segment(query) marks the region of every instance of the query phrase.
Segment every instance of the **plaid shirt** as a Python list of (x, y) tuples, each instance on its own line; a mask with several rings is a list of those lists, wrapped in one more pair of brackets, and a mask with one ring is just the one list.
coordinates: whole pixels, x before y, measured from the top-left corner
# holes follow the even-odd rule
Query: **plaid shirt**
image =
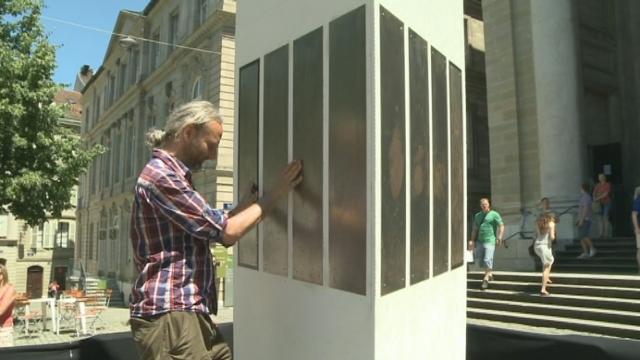
[(132, 207), (131, 236), (134, 253), (134, 261), (139, 274), (132, 288), (130, 299), (130, 316), (135, 317), (146, 317), (173, 311), (188, 311), (208, 314), (217, 312), (217, 299), (214, 279), (215, 273), (210, 249), (211, 241), (221, 241), (222, 231), (226, 225), (226, 217), (222, 211), (212, 209), (205, 200), (193, 187), (190, 170), (179, 160), (161, 149), (154, 149), (151, 159), (140, 174), (135, 187), (135, 199)]

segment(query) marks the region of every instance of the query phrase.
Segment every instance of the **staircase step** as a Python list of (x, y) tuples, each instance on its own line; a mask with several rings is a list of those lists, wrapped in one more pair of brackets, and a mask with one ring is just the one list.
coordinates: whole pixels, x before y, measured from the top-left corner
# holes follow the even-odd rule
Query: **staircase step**
[[(555, 284), (589, 285), (596, 286), (606, 286), (636, 288), (640, 288), (640, 276), (636, 275), (616, 275), (592, 273), (594, 274), (568, 273), (556, 274), (552, 271), (551, 278)], [(541, 272), (517, 272), (497, 271), (492, 273), (496, 281), (526, 282), (533, 283), (539, 283), (541, 278)], [(467, 273), (468, 279), (479, 280), (483, 278), (484, 273), (480, 271), (472, 271)]]
[[(573, 285), (553, 283), (549, 285), (549, 292), (560, 294), (582, 295), (591, 296), (597, 296), (624, 299), (640, 299), (640, 288), (625, 288), (606, 286), (578, 285)], [(540, 290), (540, 282), (533, 283), (527, 282), (493, 281), (489, 285), (490, 289), (519, 291), (528, 293), (537, 294)], [(476, 289), (480, 289), (481, 280), (469, 280), (467, 283), (467, 288)]]
[[(598, 253), (597, 255), (604, 256), (620, 256), (624, 257), (628, 256), (635, 257), (635, 249), (628, 250), (612, 249), (597, 249)], [(556, 257), (561, 255), (564, 256), (574, 256), (576, 257), (582, 253), (582, 249), (576, 247), (575, 249), (569, 250), (557, 251)]]
[(534, 314), (563, 318), (578, 319), (593, 321), (598, 321), (619, 324), (631, 325), (640, 327), (640, 315), (636, 312), (611, 310), (607, 310), (599, 308), (563, 306), (552, 304), (522, 302), (518, 301), (510, 301), (483, 299), (469, 299), (468, 303), (468, 307), (503, 311), (515, 313)]
[(588, 273), (596, 273), (603, 274), (607, 273), (624, 274), (638, 274), (638, 268), (636, 264), (631, 265), (629, 264), (612, 264), (604, 263), (606, 264), (599, 263), (583, 264), (579, 263), (575, 264), (569, 264), (557, 263), (559, 264), (554, 264), (553, 271), (558, 272), (570, 272), (575, 273), (579, 272)]
[(624, 264), (633, 265), (637, 265), (637, 260), (636, 262), (635, 256), (619, 257), (613, 257), (601, 256), (598, 252), (594, 257), (583, 259), (577, 259), (576, 257), (560, 256), (555, 257), (556, 261), (555, 264), (564, 263), (580, 263), (584, 264), (603, 263), (601, 264), (608, 263)]
[(636, 312), (640, 313), (640, 299), (621, 299), (593, 296), (581, 296), (577, 295), (552, 293), (552, 295), (547, 297), (538, 296), (537, 294), (508, 290), (500, 290), (492, 289), (484, 290), (471, 289), (467, 290), (467, 299), (490, 299), (495, 300), (550, 304), (564, 306), (597, 308), (624, 311)]
[(482, 319), (512, 323), (516, 323), (534, 326), (540, 326), (574, 330), (618, 337), (636, 339), (640, 339), (640, 326), (610, 323), (610, 322), (575, 319), (553, 316), (535, 314), (515, 313), (507, 311), (484, 309), (468, 307), (467, 312), (467, 317), (475, 319)]

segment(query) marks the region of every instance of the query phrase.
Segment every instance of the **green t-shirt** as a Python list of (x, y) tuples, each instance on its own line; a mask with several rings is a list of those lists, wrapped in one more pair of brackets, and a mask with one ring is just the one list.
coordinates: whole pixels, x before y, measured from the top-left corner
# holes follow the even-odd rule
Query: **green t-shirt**
[(490, 210), (486, 215), (482, 212), (476, 213), (474, 217), (474, 224), (478, 230), (477, 237), (477, 241), (483, 243), (489, 243), (496, 244), (496, 236), (499, 226), (503, 224), (501, 217), (496, 211)]

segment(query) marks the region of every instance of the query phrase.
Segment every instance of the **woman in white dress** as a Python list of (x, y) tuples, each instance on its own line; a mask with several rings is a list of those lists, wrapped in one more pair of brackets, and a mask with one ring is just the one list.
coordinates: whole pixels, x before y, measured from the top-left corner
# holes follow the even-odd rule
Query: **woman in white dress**
[(554, 261), (552, 250), (552, 244), (555, 239), (555, 220), (553, 215), (548, 213), (542, 213), (537, 220), (536, 232), (537, 236), (534, 245), (535, 252), (541, 259), (543, 270), (542, 272), (541, 295), (549, 295), (549, 294), (546, 288), (547, 284), (551, 282), (550, 277), (551, 268)]

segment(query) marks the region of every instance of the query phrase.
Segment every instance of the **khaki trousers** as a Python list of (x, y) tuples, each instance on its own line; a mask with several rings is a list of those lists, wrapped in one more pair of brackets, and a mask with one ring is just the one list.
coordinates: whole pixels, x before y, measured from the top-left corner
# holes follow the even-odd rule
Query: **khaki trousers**
[(231, 350), (224, 340), (219, 330), (208, 315), (199, 313), (175, 311), (148, 318), (131, 317), (130, 322), (132, 335), (141, 359), (146, 360), (208, 360), (212, 359), (219, 360), (232, 360)]

